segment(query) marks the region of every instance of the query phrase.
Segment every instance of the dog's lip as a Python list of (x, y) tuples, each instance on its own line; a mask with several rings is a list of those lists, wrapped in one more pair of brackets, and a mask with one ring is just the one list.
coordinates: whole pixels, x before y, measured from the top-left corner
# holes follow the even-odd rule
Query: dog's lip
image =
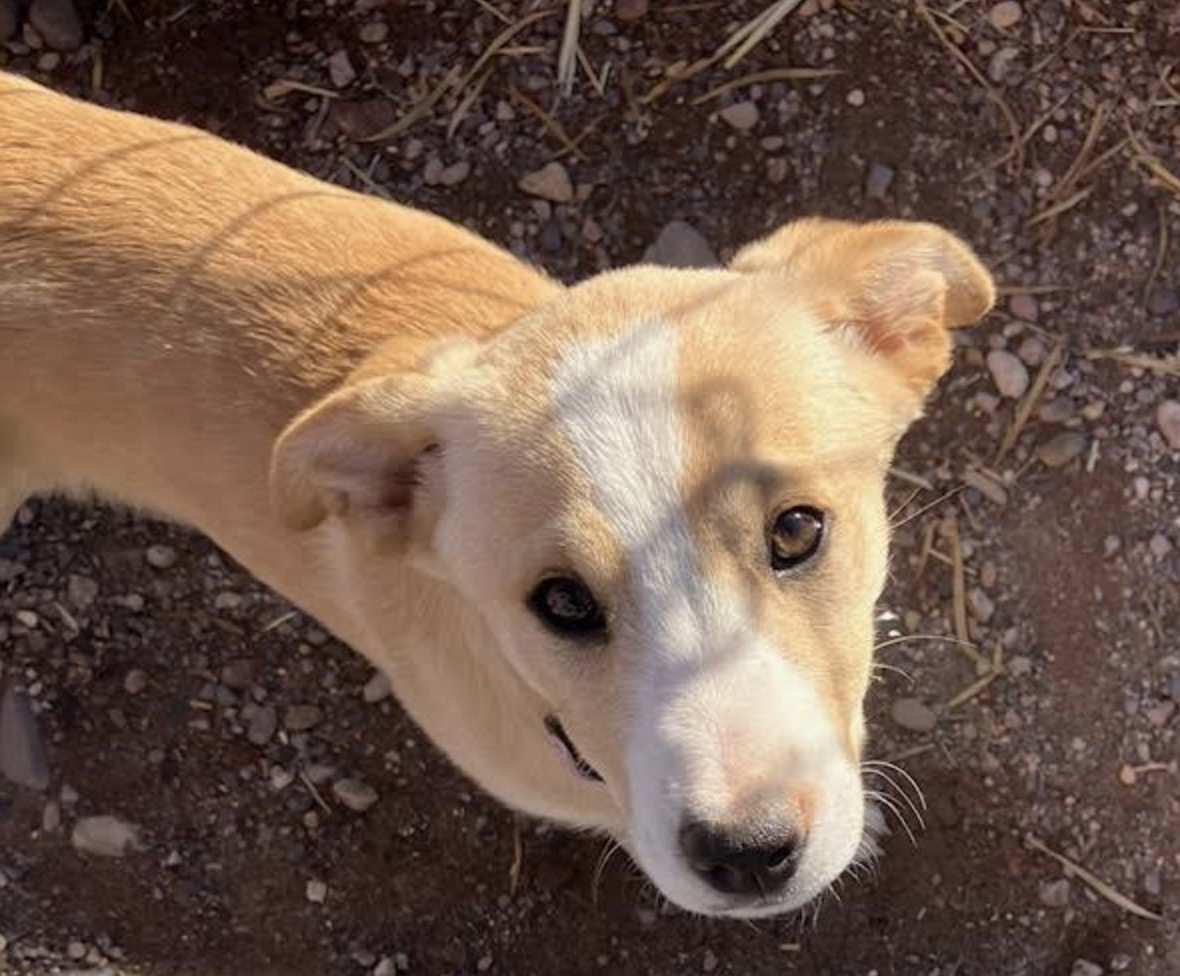
[(544, 722), (545, 728), (550, 737), (563, 749), (575, 773), (581, 777), (593, 782), (603, 782), (603, 778), (593, 766), (585, 760), (571, 739), (558, 718), (551, 713), (545, 717)]

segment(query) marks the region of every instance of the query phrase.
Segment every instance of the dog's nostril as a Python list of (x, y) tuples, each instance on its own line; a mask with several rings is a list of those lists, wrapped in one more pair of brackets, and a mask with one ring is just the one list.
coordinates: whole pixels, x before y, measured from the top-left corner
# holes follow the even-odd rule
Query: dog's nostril
[(691, 820), (683, 826), (680, 833), (681, 846), (686, 860), (694, 872), (714, 889), (724, 894), (767, 897), (784, 887), (793, 875), (797, 864), (800, 844), (794, 827), (788, 824), (758, 824), (751, 827), (728, 827)]

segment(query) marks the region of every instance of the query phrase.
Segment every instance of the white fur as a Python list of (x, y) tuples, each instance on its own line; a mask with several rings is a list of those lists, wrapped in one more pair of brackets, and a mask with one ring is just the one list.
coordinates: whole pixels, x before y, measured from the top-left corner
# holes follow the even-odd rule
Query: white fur
[[(610, 338), (578, 343), (567, 349), (554, 381), (559, 425), (595, 490), (595, 501), (627, 554), (629, 607), (616, 640), (634, 643), (639, 662), (633, 675), (626, 757), (631, 816), (628, 844), (641, 866), (670, 898), (689, 910), (742, 915), (773, 914), (805, 903), (825, 888), (852, 860), (862, 836), (864, 808), (858, 772), (841, 750), (834, 729), (815, 690), (781, 650), (757, 632), (744, 594), (726, 592), (704, 572), (684, 506), (683, 424), (678, 383), (679, 336), (670, 324), (645, 320)], [(732, 781), (749, 778), (752, 771), (773, 787), (775, 810), (790, 810), (788, 790), (803, 783), (818, 796), (816, 820), (797, 873), (776, 904), (738, 907), (697, 879), (681, 856), (677, 834), (687, 812), (722, 820), (743, 815)]]

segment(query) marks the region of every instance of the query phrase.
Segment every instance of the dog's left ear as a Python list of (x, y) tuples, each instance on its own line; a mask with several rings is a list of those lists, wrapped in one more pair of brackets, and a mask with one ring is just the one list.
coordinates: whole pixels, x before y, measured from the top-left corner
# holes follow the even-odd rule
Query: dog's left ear
[(420, 370), (398, 370), (350, 381), (297, 416), (276, 440), (271, 456), (270, 483), (272, 510), (281, 522), (295, 531), (309, 530), (332, 518), (361, 529), (372, 543), (397, 547), (422, 534), (438, 500), (427, 496), (430, 473), (438, 468), (431, 463), (440, 447), (438, 425), (451, 388), (438, 374), (437, 361), (448, 357), (444, 353)]
[(737, 271), (785, 276), (805, 297), (822, 322), (859, 347), (883, 359), (921, 400), (951, 363), (949, 329), (972, 324), (984, 316), (995, 302), (995, 289), (990, 274), (967, 245), (951, 233), (932, 224), (901, 221), (884, 221), (860, 225), (829, 220), (801, 220), (740, 251), (730, 266)]

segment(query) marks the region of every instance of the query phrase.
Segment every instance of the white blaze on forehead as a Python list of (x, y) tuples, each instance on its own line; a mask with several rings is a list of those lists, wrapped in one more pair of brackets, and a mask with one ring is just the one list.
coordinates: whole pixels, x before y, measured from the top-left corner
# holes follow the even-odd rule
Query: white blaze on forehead
[(625, 551), (633, 616), (624, 622), (642, 662), (629, 679), (627, 710), (634, 716), (626, 745), (634, 853), (665, 894), (686, 908), (705, 911), (716, 908), (719, 897), (689, 871), (678, 849), (677, 833), (685, 815), (738, 817), (742, 777), (764, 778), (766, 786), (784, 791), (804, 780), (819, 792), (814, 827), (795, 878), (783, 897), (793, 905), (809, 900), (846, 866), (860, 840), (862, 799), (857, 774), (842, 754), (829, 716), (810, 682), (757, 627), (752, 595), (726, 592), (706, 575), (688, 519), (683, 493), (700, 487), (685, 483), (684, 428), (680, 382), (680, 338), (670, 323), (647, 319), (607, 338), (574, 343), (565, 350), (553, 380), (558, 423), (591, 487), (593, 500)]
[(655, 637), (655, 627), (665, 632), (686, 629), (665, 650), (672, 653), (691, 648), (695, 606), (700, 608), (706, 595), (682, 496), (682, 428), (678, 385), (679, 337), (669, 323), (653, 320), (639, 323), (616, 336), (572, 345), (566, 352), (553, 381), (560, 426), (592, 486), (596, 503), (626, 551), (639, 614), (638, 627), (644, 637)]

